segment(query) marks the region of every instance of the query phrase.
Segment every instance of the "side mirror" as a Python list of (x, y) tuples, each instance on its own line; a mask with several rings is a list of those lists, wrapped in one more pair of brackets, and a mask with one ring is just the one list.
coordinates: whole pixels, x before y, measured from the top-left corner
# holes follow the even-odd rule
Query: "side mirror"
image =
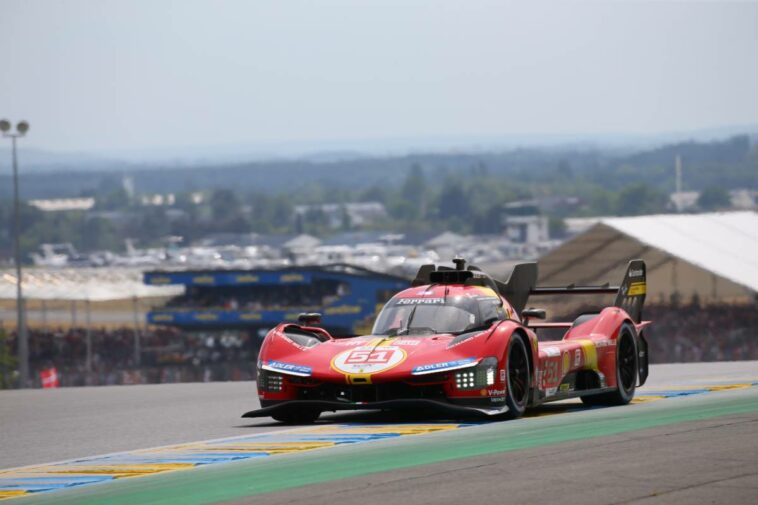
[(521, 315), (523, 318), (530, 319), (528, 318), (542, 319), (542, 320), (546, 319), (546, 311), (543, 309), (534, 308), (530, 308), (522, 311)]
[(321, 313), (300, 313), (298, 316), (298, 322), (300, 325), (311, 326), (317, 325), (321, 323)]

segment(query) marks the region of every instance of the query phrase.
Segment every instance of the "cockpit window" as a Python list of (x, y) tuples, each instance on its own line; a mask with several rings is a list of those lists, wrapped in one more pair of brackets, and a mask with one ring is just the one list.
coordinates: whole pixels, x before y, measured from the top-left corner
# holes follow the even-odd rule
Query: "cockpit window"
[(498, 298), (458, 296), (445, 298), (393, 298), (383, 309), (376, 321), (372, 334), (377, 335), (429, 335), (451, 333), (455, 334), (487, 326), (495, 320), (505, 319), (505, 313)]

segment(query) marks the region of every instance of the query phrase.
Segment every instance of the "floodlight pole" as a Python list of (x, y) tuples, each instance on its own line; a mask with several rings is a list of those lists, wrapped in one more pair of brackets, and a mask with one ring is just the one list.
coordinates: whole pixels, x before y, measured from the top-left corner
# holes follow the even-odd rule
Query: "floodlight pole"
[(16, 275), (17, 326), (19, 373), (19, 388), (29, 388), (29, 356), (28, 337), (22, 288), (22, 274), (20, 244), (20, 207), (17, 158), (17, 138), (23, 136), (28, 129), (28, 122), (19, 122), (16, 127), (16, 132), (10, 133), (10, 123), (5, 120), (1, 120), (0, 127), (3, 136), (11, 138), (12, 148), (12, 160), (14, 195), (14, 251)]
[(29, 358), (28, 337), (25, 313), (25, 306), (22, 289), (22, 273), (20, 245), (20, 205), (18, 175), (17, 158), (17, 140), (18, 134), (11, 135), (12, 147), (12, 157), (14, 188), (14, 251), (16, 271), (17, 287), (17, 315), (18, 345), (18, 354), (20, 377), (20, 388), (25, 388), (29, 387)]

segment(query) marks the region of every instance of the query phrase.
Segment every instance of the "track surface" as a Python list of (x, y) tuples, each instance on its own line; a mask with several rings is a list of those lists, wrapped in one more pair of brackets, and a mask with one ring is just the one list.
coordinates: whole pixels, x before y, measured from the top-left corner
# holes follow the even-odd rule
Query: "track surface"
[[(94, 493), (83, 490), (58, 494), (60, 498), (70, 496), (73, 504), (90, 497), (116, 503), (110, 493), (126, 493), (123, 503), (132, 503), (127, 492), (143, 489), (139, 502), (154, 497), (157, 503), (186, 503), (179, 490), (188, 488), (185, 481), (171, 493), (162, 492), (178, 480), (219, 479), (233, 471), (261, 475), (272, 470), (270, 484), (280, 475), (278, 488), (241, 487), (238, 494), (194, 495), (200, 504), (267, 491), (278, 491), (254, 497), (255, 503), (332, 503), (336, 494), (348, 502), (377, 503), (391, 500), (410, 504), (459, 501), (462, 496), (491, 499), (513, 496), (509, 502), (548, 501), (595, 503), (619, 503), (655, 494), (666, 503), (710, 502), (709, 496), (733, 503), (758, 503), (758, 389), (714, 393), (613, 409), (591, 410), (463, 429), (452, 432), (351, 447), (345, 447), (226, 465), (133, 480), (129, 479), (102, 486)], [(252, 424), (237, 417), (256, 405), (251, 383), (159, 385), (0, 393), (0, 468), (211, 438), (257, 434), (281, 430), (283, 426), (260, 419)], [(653, 367), (647, 391), (758, 379), (758, 362), (668, 365)], [(324, 461), (346, 463), (345, 471), (317, 476), (305, 483), (280, 476), (308, 475), (308, 468), (323, 466)], [(388, 422), (385, 416), (340, 416), (328, 416), (333, 421)], [(532, 445), (495, 445), (485, 437), (496, 435), (495, 441), (530, 438)], [(583, 426), (594, 427), (578, 441), (570, 441), (563, 434), (581, 432)], [(466, 452), (485, 436), (481, 452)], [(332, 482), (290, 489), (294, 485), (332, 480)], [(413, 467), (400, 469), (404, 461), (416, 460)], [(563, 407), (553, 406), (537, 413), (548, 413)], [(446, 447), (459, 447), (451, 453), (439, 453)], [(392, 449), (382, 461), (381, 448)], [(39, 497), (41, 501), (55, 502), (53, 496)], [(362, 467), (369, 476), (349, 470)], [(622, 434), (613, 431), (612, 426), (623, 426)], [(429, 454), (431, 459), (416, 458), (412, 455)], [(398, 460), (399, 451), (411, 451)], [(200, 490), (214, 487), (209, 481)], [(310, 466), (295, 470), (303, 462)], [(13, 503), (27, 503), (26, 497)]]

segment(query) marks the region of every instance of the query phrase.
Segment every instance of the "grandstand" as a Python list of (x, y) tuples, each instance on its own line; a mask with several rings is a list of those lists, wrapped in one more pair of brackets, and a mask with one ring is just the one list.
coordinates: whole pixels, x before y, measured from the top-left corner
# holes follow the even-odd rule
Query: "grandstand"
[(382, 304), (396, 292), (408, 286), (407, 279), (379, 273), (349, 265), (331, 265), (319, 267), (295, 267), (277, 270), (208, 270), (186, 271), (151, 271), (144, 274), (144, 283), (153, 286), (182, 285), (186, 288), (184, 294), (170, 299), (165, 306), (150, 311), (147, 315), (148, 324), (177, 327), (189, 332), (238, 331), (254, 331), (262, 336), (272, 327), (283, 321), (296, 321), (300, 312), (322, 312), (322, 325), (336, 335), (351, 335), (369, 330), (378, 306)]

